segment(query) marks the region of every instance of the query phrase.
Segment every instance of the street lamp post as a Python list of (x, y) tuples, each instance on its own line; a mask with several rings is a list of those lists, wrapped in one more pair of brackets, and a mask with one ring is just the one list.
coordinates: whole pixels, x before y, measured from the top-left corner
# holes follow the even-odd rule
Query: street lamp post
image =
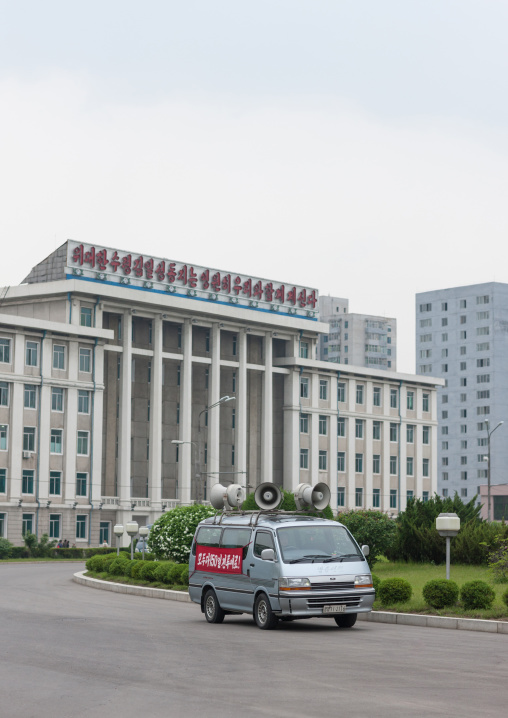
[(139, 533), (142, 540), (142, 558), (144, 561), (145, 557), (145, 546), (147, 537), (149, 534), (149, 528), (146, 526), (139, 528)]
[(137, 535), (139, 527), (138, 523), (135, 521), (127, 522), (125, 527), (127, 533), (131, 538), (131, 560), (133, 560), (134, 541), (134, 537)]
[(124, 526), (121, 524), (116, 524), (113, 529), (114, 534), (117, 538), (117, 556), (119, 555), (120, 545), (120, 540), (124, 533)]
[[(216, 402), (206, 407), (199, 413), (198, 418), (198, 453), (199, 475), (201, 478), (201, 468), (202, 464), (201, 457), (201, 419), (202, 415), (221, 404), (237, 399), (233, 396), (225, 395)], [(207, 476), (205, 472), (204, 484), (203, 500), (206, 500), (206, 488)]]
[(488, 521), (491, 522), (491, 437), (494, 432), (505, 422), (501, 421), (490, 431), (489, 425), (489, 421), (487, 418), (485, 421), (488, 440), (487, 447), (487, 457), (483, 457), (487, 462), (487, 489), (488, 511)]

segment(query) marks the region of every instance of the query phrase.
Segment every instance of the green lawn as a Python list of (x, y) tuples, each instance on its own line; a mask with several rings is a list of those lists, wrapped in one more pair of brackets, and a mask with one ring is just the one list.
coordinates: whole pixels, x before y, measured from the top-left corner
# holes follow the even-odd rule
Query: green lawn
[(413, 596), (408, 603), (383, 606), (378, 599), (374, 604), (374, 610), (391, 610), (410, 613), (420, 613), (445, 616), (458, 616), (472, 618), (495, 619), (508, 620), (508, 608), (502, 600), (502, 595), (508, 588), (508, 584), (499, 584), (493, 583), (489, 569), (485, 567), (465, 565), (452, 565), (450, 569), (450, 579), (458, 584), (459, 588), (465, 583), (474, 580), (482, 580), (488, 582), (496, 592), (496, 599), (491, 609), (485, 610), (465, 611), (460, 606), (443, 609), (438, 611), (427, 606), (422, 596), (422, 591), (424, 584), (433, 579), (446, 578), (446, 568), (444, 564), (439, 566), (428, 564), (422, 564), (398, 562), (389, 562), (385, 560), (379, 560), (374, 567), (372, 572), (382, 580), (394, 577), (406, 579), (411, 585), (413, 589)]

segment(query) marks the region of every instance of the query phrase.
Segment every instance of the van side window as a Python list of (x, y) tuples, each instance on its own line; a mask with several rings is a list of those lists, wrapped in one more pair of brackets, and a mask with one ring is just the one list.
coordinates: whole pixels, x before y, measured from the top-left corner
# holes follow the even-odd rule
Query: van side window
[(270, 548), (275, 550), (275, 548), (272, 533), (265, 531), (257, 531), (255, 540), (254, 549), (254, 555), (257, 557), (261, 557), (261, 552), (265, 549)]
[(201, 527), (199, 531), (192, 547), (192, 554), (196, 555), (196, 545), (212, 547), (219, 547), (222, 528), (220, 527)]
[(222, 548), (244, 548), (242, 558), (245, 559), (248, 551), (248, 546), (251, 540), (251, 530), (244, 528), (225, 528), (222, 538), (221, 545)]

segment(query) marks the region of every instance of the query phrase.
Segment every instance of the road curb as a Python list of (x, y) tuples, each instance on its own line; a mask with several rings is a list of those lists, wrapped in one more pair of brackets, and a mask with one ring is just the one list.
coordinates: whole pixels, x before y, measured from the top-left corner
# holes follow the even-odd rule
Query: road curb
[(457, 617), (446, 617), (429, 615), (398, 613), (375, 611), (367, 613), (358, 614), (358, 620), (381, 623), (450, 629), (494, 633), (508, 634), (508, 622), (479, 619), (472, 619)]
[[(378, 623), (450, 629), (494, 633), (508, 634), (508, 622), (478, 619), (473, 619), (449, 617), (376, 611), (368, 613), (359, 613), (357, 620)], [(86, 571), (81, 571), (73, 574), (73, 581), (92, 588), (126, 594), (192, 603), (188, 593), (178, 591), (136, 586), (105, 581), (85, 576)]]
[(79, 584), (97, 589), (119, 593), (139, 596), (192, 603), (188, 593), (179, 591), (129, 585), (101, 580), (85, 576), (86, 571), (81, 571), (74, 574), (72, 580)]

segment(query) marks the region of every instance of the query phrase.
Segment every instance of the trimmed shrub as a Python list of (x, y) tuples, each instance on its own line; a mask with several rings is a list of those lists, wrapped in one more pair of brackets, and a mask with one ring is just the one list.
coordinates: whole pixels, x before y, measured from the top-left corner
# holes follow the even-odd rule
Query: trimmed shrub
[(178, 565), (179, 571), (179, 578), (178, 583), (183, 586), (188, 586), (189, 582), (189, 569), (188, 564)]
[(124, 575), (127, 563), (131, 561), (127, 558), (123, 558), (122, 556), (114, 559), (108, 563), (106, 569), (110, 575)]
[(116, 553), (110, 553), (106, 555), (96, 555), (89, 558), (86, 562), (86, 566), (87, 570), (93, 571), (98, 573), (100, 572), (107, 571), (108, 569), (109, 562), (116, 559)]
[(143, 566), (144, 562), (141, 560), (137, 560), (133, 561), (130, 567), (130, 574), (131, 578), (135, 579), (139, 579), (140, 577), (140, 571)]
[(166, 572), (165, 579), (165, 583), (172, 585), (179, 583), (180, 577), (180, 565), (175, 563), (169, 563)]
[(151, 528), (148, 543), (149, 550), (158, 559), (167, 559), (183, 563), (188, 561), (192, 542), (198, 523), (207, 517), (215, 515), (216, 511), (212, 507), (199, 504), (185, 506), (179, 506), (167, 512), (154, 522)]
[(157, 562), (154, 576), (154, 580), (161, 583), (166, 583), (166, 574), (168, 567), (172, 564), (169, 562), (163, 561), (161, 562)]
[(158, 567), (156, 562), (152, 561), (142, 561), (141, 563), (143, 564), (139, 571), (139, 577), (144, 580), (151, 582), (156, 580), (155, 575), (156, 571)]
[(10, 557), (11, 553), (12, 545), (8, 540), (4, 538), (0, 538), (0, 559), (6, 559)]
[(430, 606), (437, 609), (441, 609), (447, 606), (453, 606), (457, 601), (459, 594), (459, 587), (455, 582), (445, 579), (436, 579), (428, 582), (424, 585), (422, 593), (425, 600)]
[(466, 610), (477, 609), (486, 609), (490, 608), (495, 599), (495, 592), (486, 582), (479, 580), (464, 583), (460, 591), (460, 597), (464, 607)]
[(379, 598), (384, 605), (390, 605), (396, 603), (403, 603), (409, 601), (412, 595), (412, 588), (409, 582), (401, 578), (392, 578), (381, 581), (379, 588)]
[(352, 510), (340, 513), (337, 518), (339, 522), (346, 526), (360, 546), (365, 544), (369, 546), (370, 551), (367, 561), (371, 569), (380, 556), (388, 553), (395, 540), (397, 528), (395, 522), (382, 512), (373, 510)]
[(372, 578), (373, 586), (376, 592), (377, 595), (378, 593), (378, 591), (381, 580), (377, 575), (373, 574), (372, 573)]
[(502, 598), (502, 599), (506, 606), (508, 607), (508, 589), (503, 593)]
[(11, 550), (10, 558), (28, 558), (30, 557), (30, 553), (28, 549), (24, 546), (13, 546)]

